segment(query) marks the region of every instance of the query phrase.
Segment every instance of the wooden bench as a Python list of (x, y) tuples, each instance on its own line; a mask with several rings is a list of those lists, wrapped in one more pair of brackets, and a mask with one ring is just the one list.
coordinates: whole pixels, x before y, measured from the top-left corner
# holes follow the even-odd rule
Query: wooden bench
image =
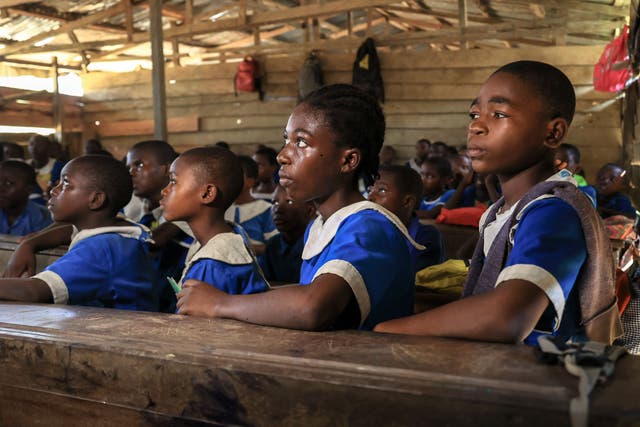
[[(250, 325), (235, 321), (203, 319), (171, 315), (66, 306), (0, 304), (0, 426), (46, 425), (51, 426), (81, 425), (172, 426), (219, 425), (276, 426), (334, 426), (413, 425), (454, 426), (569, 426), (569, 400), (577, 394), (577, 379), (558, 366), (537, 363), (531, 347), (471, 342), (461, 340), (387, 335), (356, 331), (314, 333)], [(592, 395), (590, 426), (616, 426), (640, 424), (640, 359), (627, 355), (619, 361), (614, 377), (606, 386), (597, 388)]]
[[(3, 271), (12, 255), (18, 245), (19, 236), (0, 234), (0, 270)], [(66, 253), (67, 249), (65, 246), (57, 248), (41, 251), (36, 254), (36, 272), (40, 272), (47, 266)]]

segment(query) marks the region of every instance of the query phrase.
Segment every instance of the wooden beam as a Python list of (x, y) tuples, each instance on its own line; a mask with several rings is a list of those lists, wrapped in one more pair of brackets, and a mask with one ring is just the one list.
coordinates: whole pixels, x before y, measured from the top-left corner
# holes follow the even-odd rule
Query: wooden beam
[(42, 33), (39, 34), (27, 40), (10, 45), (0, 50), (0, 56), (6, 55), (17, 52), (26, 47), (31, 46), (35, 43), (60, 34), (64, 34), (79, 28), (81, 28), (93, 23), (100, 22), (106, 19), (121, 13), (125, 11), (125, 6), (123, 2), (120, 2), (109, 8), (88, 16), (67, 23), (62, 25), (57, 29)]
[(162, 0), (150, 0), (150, 9), (149, 13), (151, 40), (152, 60), (152, 92), (154, 111), (154, 138), (166, 141), (168, 136), (167, 127), (166, 104), (165, 71), (163, 48), (162, 7)]
[[(150, 120), (134, 120), (107, 122), (102, 123), (96, 127), (97, 133), (102, 137), (126, 136), (137, 135), (150, 135), (154, 134), (154, 121)], [(188, 116), (186, 117), (172, 117), (167, 119), (167, 129), (169, 133), (190, 132), (199, 132), (199, 123), (198, 116)]]
[[(79, 49), (82, 60), (82, 63), (85, 69), (89, 64), (89, 62), (86, 53), (84, 49)], [(78, 39), (73, 31), (69, 31), (68, 36), (74, 44), (74, 45), (78, 45), (79, 44), (79, 40)]]
[(123, 0), (125, 5), (125, 25), (127, 33), (127, 42), (131, 42), (133, 38), (134, 29), (133, 22), (133, 13), (132, 9), (131, 0)]
[[(465, 34), (468, 23), (468, 13), (467, 4), (466, 0), (458, 0), (459, 19), (458, 19), (461, 36)], [(466, 40), (461, 43), (461, 47), (464, 49), (468, 49), (469, 45), (468, 41)]]

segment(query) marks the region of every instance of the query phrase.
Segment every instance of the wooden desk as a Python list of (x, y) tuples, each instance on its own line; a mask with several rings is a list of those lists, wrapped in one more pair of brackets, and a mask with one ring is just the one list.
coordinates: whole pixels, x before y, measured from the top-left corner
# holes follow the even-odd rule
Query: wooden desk
[[(0, 271), (4, 269), (13, 253), (18, 245), (19, 236), (0, 234)], [(47, 266), (66, 253), (68, 247), (61, 247), (38, 252), (36, 255), (36, 272), (40, 272)]]
[[(345, 331), (325, 333), (302, 332), (244, 324), (236, 321), (189, 318), (183, 316), (76, 307), (0, 303), (0, 426), (57, 425), (187, 426), (228, 424), (263, 426), (374, 426), (378, 425), (487, 426), (569, 426), (568, 406), (577, 389), (577, 379), (558, 366), (549, 366), (538, 363), (529, 347)], [(591, 426), (620, 426), (640, 423), (640, 359), (626, 355), (618, 364), (613, 382), (593, 392)]]

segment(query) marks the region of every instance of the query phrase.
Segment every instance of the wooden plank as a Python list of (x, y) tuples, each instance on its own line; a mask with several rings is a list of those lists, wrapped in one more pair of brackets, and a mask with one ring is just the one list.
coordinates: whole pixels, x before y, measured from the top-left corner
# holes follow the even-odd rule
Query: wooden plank
[[(154, 128), (154, 120), (132, 120), (130, 121), (115, 121), (102, 123), (95, 129), (98, 134), (105, 137), (116, 136), (142, 135), (153, 134)], [(188, 117), (172, 117), (167, 120), (167, 125), (169, 132), (173, 133), (186, 132), (197, 132), (199, 129), (199, 120), (197, 116), (190, 116)]]
[[(251, 325), (227, 320), (213, 320), (170, 315), (68, 306), (4, 304), (0, 305), (0, 359), (4, 369), (0, 371), (0, 422), (4, 425), (32, 424), (46, 414), (47, 419), (84, 425), (116, 420), (125, 425), (204, 425), (209, 424), (242, 425), (424, 425), (529, 426), (569, 425), (569, 402), (577, 393), (576, 379), (561, 366), (538, 363), (531, 347), (349, 331), (314, 333)], [(590, 426), (630, 425), (640, 420), (640, 405), (634, 397), (639, 391), (640, 358), (622, 357), (616, 367), (616, 374), (605, 387), (598, 387), (590, 399)]]

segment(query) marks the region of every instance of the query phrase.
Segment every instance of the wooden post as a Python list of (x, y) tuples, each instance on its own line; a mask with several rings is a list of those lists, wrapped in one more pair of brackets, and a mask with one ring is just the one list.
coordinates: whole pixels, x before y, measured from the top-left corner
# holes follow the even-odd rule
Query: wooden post
[(53, 98), (52, 106), (53, 108), (53, 122), (55, 130), (55, 135), (56, 139), (60, 144), (64, 145), (63, 136), (63, 116), (64, 118), (63, 103), (60, 96), (58, 79), (59, 77), (58, 61), (56, 56), (52, 58)]
[[(626, 89), (622, 107), (623, 114), (622, 133), (622, 165), (630, 174), (629, 180), (632, 187), (630, 191), (630, 195), (635, 206), (640, 206), (640, 141), (638, 141), (638, 135), (640, 135), (640, 126), (638, 114), (639, 98), (640, 91), (637, 80)], [(633, 3), (630, 8), (630, 22), (632, 26), (637, 18)], [(638, 72), (638, 64), (633, 64), (634, 70), (634, 74)]]
[[(466, 0), (458, 0), (459, 22), (460, 32), (463, 37), (466, 32), (466, 28), (468, 23), (468, 19), (467, 6)], [(468, 40), (463, 40), (460, 44), (461, 49), (468, 49), (469, 45)]]
[(154, 118), (154, 137), (167, 142), (166, 105), (165, 70), (163, 47), (162, 12), (162, 0), (150, 0), (150, 9), (149, 13), (150, 19), (150, 32), (152, 55), (152, 91)]

